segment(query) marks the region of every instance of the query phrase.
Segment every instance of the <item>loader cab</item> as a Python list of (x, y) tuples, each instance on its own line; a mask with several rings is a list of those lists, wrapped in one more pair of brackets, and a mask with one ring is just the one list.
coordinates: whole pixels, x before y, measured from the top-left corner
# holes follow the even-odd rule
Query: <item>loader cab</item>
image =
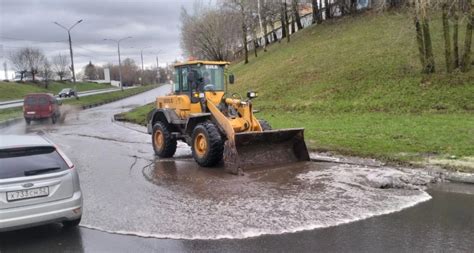
[(175, 65), (175, 73), (174, 94), (179, 95), (188, 95), (191, 99), (192, 103), (198, 103), (203, 96), (204, 93), (211, 92), (214, 94), (218, 93), (223, 95), (225, 90), (225, 67), (230, 63), (226, 62), (196, 61), (193, 61)]

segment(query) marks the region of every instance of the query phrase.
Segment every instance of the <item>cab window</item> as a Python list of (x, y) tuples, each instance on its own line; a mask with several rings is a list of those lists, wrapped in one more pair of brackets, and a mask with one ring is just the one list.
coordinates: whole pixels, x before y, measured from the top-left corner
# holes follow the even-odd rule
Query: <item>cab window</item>
[(179, 72), (180, 71), (176, 70), (174, 72), (175, 77), (174, 88), (174, 92), (178, 92), (180, 91), (180, 87)]
[(184, 68), (181, 68), (181, 87), (182, 87), (181, 91), (189, 91), (188, 73), (188, 69), (186, 67), (182, 67)]

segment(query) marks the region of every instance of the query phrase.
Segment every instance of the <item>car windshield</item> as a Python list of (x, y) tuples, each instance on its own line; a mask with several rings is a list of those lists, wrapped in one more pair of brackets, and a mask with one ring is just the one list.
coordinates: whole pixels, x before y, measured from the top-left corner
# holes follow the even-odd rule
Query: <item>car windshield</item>
[(62, 89), (60, 93), (66, 93), (70, 91), (70, 89), (63, 89), (63, 91)]

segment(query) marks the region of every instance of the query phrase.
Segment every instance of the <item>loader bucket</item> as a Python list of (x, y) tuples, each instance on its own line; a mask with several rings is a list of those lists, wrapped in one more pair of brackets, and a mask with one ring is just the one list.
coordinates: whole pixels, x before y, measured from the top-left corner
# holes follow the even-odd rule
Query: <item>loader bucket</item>
[(310, 160), (307, 148), (304, 139), (304, 129), (283, 129), (279, 130), (273, 130), (261, 132), (256, 132), (236, 133), (234, 140), (227, 140), (225, 145), (224, 154), (225, 169), (234, 174), (241, 174), (246, 170), (258, 167), (265, 167), (291, 163), (301, 161), (308, 161)]

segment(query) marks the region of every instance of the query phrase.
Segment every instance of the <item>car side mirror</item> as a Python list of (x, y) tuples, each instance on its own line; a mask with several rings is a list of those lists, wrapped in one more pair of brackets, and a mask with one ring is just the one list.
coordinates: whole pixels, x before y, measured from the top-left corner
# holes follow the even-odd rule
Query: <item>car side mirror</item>
[(235, 82), (235, 78), (233, 74), (230, 74), (229, 77), (229, 82), (230, 84), (234, 84)]

